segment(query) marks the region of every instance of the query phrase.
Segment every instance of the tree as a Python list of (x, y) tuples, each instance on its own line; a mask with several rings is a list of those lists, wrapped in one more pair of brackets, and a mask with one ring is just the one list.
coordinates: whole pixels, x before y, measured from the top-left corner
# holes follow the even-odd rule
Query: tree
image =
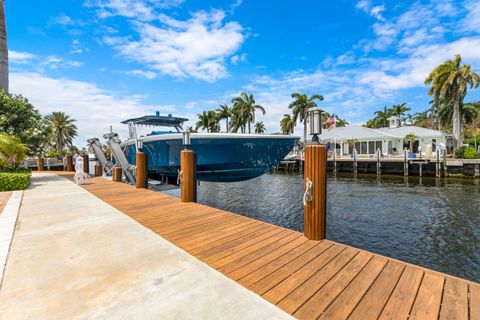
[(248, 94), (243, 91), (239, 96), (232, 99), (233, 106), (232, 107), (232, 114), (233, 112), (232, 120), (236, 120), (234, 122), (235, 132), (240, 128), (242, 131), (242, 133), (245, 133), (246, 126), (248, 123), (248, 132), (251, 133), (251, 123), (255, 123), (255, 114), (256, 110), (260, 110), (265, 115), (265, 109), (261, 105), (257, 105), (255, 100), (252, 94)]
[(462, 125), (461, 113), (460, 108), (467, 91), (468, 86), (475, 88), (479, 86), (480, 82), (480, 76), (471, 70), (471, 66), (467, 65), (461, 65), (461, 57), (458, 53), (453, 60), (448, 60), (435, 68), (425, 80), (425, 85), (431, 85), (428, 93), (434, 97), (434, 103), (438, 104), (441, 98), (447, 106), (453, 106), (452, 129), (453, 127), (454, 146), (455, 148), (463, 144)]
[(262, 121), (258, 121), (257, 123), (256, 121), (254, 128), (255, 126), (255, 133), (257, 134), (261, 134), (265, 132), (266, 130), (266, 128)]
[(388, 106), (384, 106), (383, 112), (382, 110), (376, 111), (374, 112), (375, 116), (375, 119), (374, 121), (376, 128), (388, 127), (388, 118), (392, 115), (391, 111), (392, 110), (386, 107)]
[(226, 120), (226, 131), (229, 132), (229, 118), (231, 115), (231, 110), (225, 103), (224, 105), (220, 105), (220, 107), (221, 108), (217, 109), (219, 120), (224, 119)]
[(284, 116), (281, 120), (280, 123), (280, 127), (283, 135), (284, 134), (293, 134), (295, 125), (296, 125), (295, 121), (293, 119), (290, 114), (284, 114)]
[(417, 139), (418, 141), (418, 137), (412, 132), (412, 133), (407, 134), (403, 140), (409, 143), (409, 146), (410, 152), (413, 152), (413, 144)]
[(72, 147), (73, 143), (73, 139), (77, 136), (77, 128), (74, 123), (77, 121), (64, 112), (53, 112), (45, 117), (45, 118), (50, 124), (53, 129), (53, 141), (59, 158), (63, 157), (65, 147)]
[(313, 96), (308, 97), (307, 94), (294, 93), (290, 96), (295, 100), (290, 103), (288, 107), (292, 109), (294, 122), (296, 123), (298, 119), (304, 124), (304, 143), (307, 139), (307, 131), (308, 109), (314, 107), (318, 107), (315, 101), (316, 100), (322, 101), (325, 98), (321, 95), (317, 94), (311, 95)]
[(213, 133), (214, 132), (220, 132), (219, 116), (218, 113), (212, 110), (208, 110), (210, 111), (207, 111), (208, 125), (209, 131)]
[(6, 25), (4, 0), (0, 0), (0, 88), (8, 92), (9, 90), (9, 78), (8, 57), (7, 34)]
[(6, 92), (0, 89), (0, 132), (4, 132), (17, 138), (28, 147), (27, 155), (40, 156), (50, 145), (52, 129), (47, 122), (41, 116), (38, 110), (28, 102), (28, 100), (20, 95), (14, 95)]
[(5, 169), (3, 168), (15, 167), (25, 159), (28, 148), (25, 144), (21, 143), (20, 139), (5, 133), (0, 133), (0, 168)]
[(407, 111), (411, 110), (411, 108), (407, 107), (406, 108), (406, 103), (402, 103), (402, 104), (393, 105), (391, 109), (390, 108), (390, 113), (392, 116), (396, 116), (400, 118), (401, 118), (405, 115)]
[(206, 111), (201, 112), (203, 113), (197, 115), (199, 120), (196, 123), (196, 130), (200, 129), (204, 130), (208, 130), (206, 131), (209, 132), (209, 116)]

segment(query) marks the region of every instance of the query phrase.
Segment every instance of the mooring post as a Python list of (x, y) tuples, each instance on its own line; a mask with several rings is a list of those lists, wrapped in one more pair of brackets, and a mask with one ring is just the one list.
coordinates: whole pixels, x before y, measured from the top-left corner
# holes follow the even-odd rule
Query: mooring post
[(196, 169), (196, 153), (191, 150), (186, 149), (181, 151), (181, 202), (197, 202), (197, 192)]
[(95, 167), (95, 175), (96, 177), (101, 176), (102, 176), (103, 170), (102, 165), (100, 164), (96, 164)]
[(40, 173), (40, 171), (44, 171), (44, 158), (40, 156), (37, 159), (37, 168), (39, 169), (37, 169)]
[(380, 148), (377, 148), (377, 175), (380, 175), (381, 173), (381, 152)]
[(333, 163), (334, 161), (333, 173), (336, 173), (337, 172), (337, 168), (336, 155), (336, 149), (334, 149), (333, 154)]
[(408, 176), (409, 174), (408, 156), (408, 152), (406, 148), (404, 150), (404, 160), (403, 158), (404, 164), (404, 176)]
[(423, 163), (419, 163), (419, 176), (421, 179), (422, 175), (423, 167)]
[(47, 157), (46, 159), (46, 163), (47, 169), (49, 172), (51, 169), (51, 159)]
[(357, 152), (355, 148), (353, 151), (353, 170), (354, 174), (357, 174), (358, 170), (357, 172)]
[(440, 151), (437, 147), (436, 152), (436, 177), (439, 178), (441, 177), (441, 173), (440, 160)]
[(122, 173), (123, 175), (122, 168), (120, 167), (114, 167), (113, 170), (113, 175), (112, 180), (115, 182), (121, 182), (122, 180)]
[(145, 153), (141, 151), (137, 151), (136, 156), (136, 188), (146, 188), (148, 187), (147, 168), (147, 158)]
[(444, 176), (448, 176), (448, 172), (447, 159), (447, 151), (445, 148), (442, 153), (443, 153), (442, 158), (444, 174)]
[(84, 173), (89, 174), (89, 158), (88, 153), (84, 153), (82, 157), (83, 159), (83, 169)]
[(304, 186), (305, 190), (304, 199), (304, 233), (305, 237), (311, 240), (321, 240), (326, 238), (326, 205), (327, 171), (327, 154), (325, 145), (310, 145), (305, 147)]
[(66, 171), (70, 172), (73, 171), (74, 171), (73, 164), (73, 156), (69, 154), (67, 154), (66, 157)]

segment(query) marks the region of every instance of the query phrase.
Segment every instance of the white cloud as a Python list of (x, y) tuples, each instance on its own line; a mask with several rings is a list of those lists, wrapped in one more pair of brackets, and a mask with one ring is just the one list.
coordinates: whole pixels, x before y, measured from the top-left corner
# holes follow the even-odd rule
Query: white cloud
[(155, 73), (151, 71), (146, 71), (135, 69), (137, 70), (131, 70), (126, 72), (127, 74), (136, 76), (141, 77), (148, 79), (152, 79), (156, 78), (156, 73)]
[(124, 37), (106, 37), (104, 41), (119, 51), (121, 55), (131, 60), (145, 64), (150, 68), (164, 74), (179, 78), (191, 77), (211, 82), (226, 76), (227, 72), (225, 65), (225, 59), (235, 53), (244, 41), (243, 28), (236, 22), (224, 22), (225, 12), (218, 10), (208, 12), (201, 11), (194, 13), (191, 19), (184, 21), (176, 20), (164, 15), (160, 18), (162, 25), (158, 26), (148, 23), (135, 21), (131, 22), (140, 39), (135, 40)]
[(28, 63), (30, 61), (36, 58), (36, 55), (33, 54), (28, 52), (23, 52), (13, 51), (9, 50), (8, 52), (9, 60), (10, 62), (20, 64)]
[(63, 111), (71, 115), (77, 122), (78, 131), (79, 135), (75, 142), (80, 147), (85, 146), (87, 138), (96, 137), (102, 139), (103, 134), (109, 131), (109, 126), (112, 125), (114, 131), (119, 133), (122, 139), (127, 139), (127, 127), (119, 123), (123, 120), (148, 114), (152, 114), (157, 110), (167, 112), (177, 111), (179, 116), (193, 117), (190, 112), (183, 112), (173, 105), (160, 106), (156, 105), (147, 105), (142, 102), (142, 97), (137, 95), (123, 96), (117, 93), (105, 90), (92, 83), (62, 78), (53, 78), (37, 73), (15, 73), (10, 74), (11, 93), (20, 93), (24, 96), (45, 115), (55, 111)]
[(472, 31), (478, 33), (480, 32), (480, 2), (476, 1), (468, 1), (466, 5), (466, 7), (468, 11), (468, 13), (461, 23), (461, 27), (465, 30), (468, 31)]
[(63, 69), (73, 67), (79, 67), (83, 65), (83, 63), (78, 61), (70, 60), (66, 59), (53, 55), (45, 57), (42, 61), (41, 60), (39, 65), (40, 69), (46, 68), (54, 70), (57, 69)]
[(237, 65), (238, 63), (246, 61), (246, 59), (247, 55), (245, 54), (241, 54), (239, 55), (233, 55), (231, 58), (231, 60), (232, 64)]
[(86, 7), (96, 7), (98, 10), (98, 14), (100, 18), (107, 18), (113, 16), (120, 16), (137, 19), (143, 21), (149, 21), (157, 18), (158, 13), (157, 12), (158, 9), (163, 9), (180, 5), (184, 0), (109, 0), (90, 0), (85, 2)]
[(385, 21), (385, 19), (382, 14), (383, 11), (385, 11), (385, 5), (380, 5), (374, 6), (371, 0), (361, 0), (357, 2), (356, 7), (361, 10), (380, 21)]

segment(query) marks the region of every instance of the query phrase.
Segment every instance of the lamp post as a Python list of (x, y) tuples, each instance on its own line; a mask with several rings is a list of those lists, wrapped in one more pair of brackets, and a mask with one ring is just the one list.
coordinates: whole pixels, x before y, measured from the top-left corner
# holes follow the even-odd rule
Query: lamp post
[(313, 135), (311, 140), (312, 144), (319, 144), (319, 139), (318, 135), (320, 135), (322, 131), (322, 112), (324, 111), (317, 107), (313, 107), (308, 109), (308, 113), (310, 128), (310, 134)]

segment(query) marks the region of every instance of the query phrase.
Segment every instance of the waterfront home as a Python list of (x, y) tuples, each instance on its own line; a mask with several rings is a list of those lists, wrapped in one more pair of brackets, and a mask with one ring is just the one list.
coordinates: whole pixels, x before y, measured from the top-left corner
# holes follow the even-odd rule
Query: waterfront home
[(445, 149), (447, 134), (440, 131), (414, 126), (402, 126), (400, 119), (397, 117), (392, 117), (388, 119), (389, 123), (389, 127), (381, 128), (370, 128), (355, 125), (336, 128), (330, 131), (324, 130), (320, 136), (322, 143), (330, 143), (332, 149), (336, 146), (337, 155), (351, 155), (355, 148), (358, 155), (374, 155), (379, 148), (383, 156), (400, 156), (405, 148), (410, 149), (409, 142), (404, 139), (409, 133), (414, 135), (418, 138), (413, 143), (413, 153), (422, 153), (423, 155), (430, 156), (438, 149)]

